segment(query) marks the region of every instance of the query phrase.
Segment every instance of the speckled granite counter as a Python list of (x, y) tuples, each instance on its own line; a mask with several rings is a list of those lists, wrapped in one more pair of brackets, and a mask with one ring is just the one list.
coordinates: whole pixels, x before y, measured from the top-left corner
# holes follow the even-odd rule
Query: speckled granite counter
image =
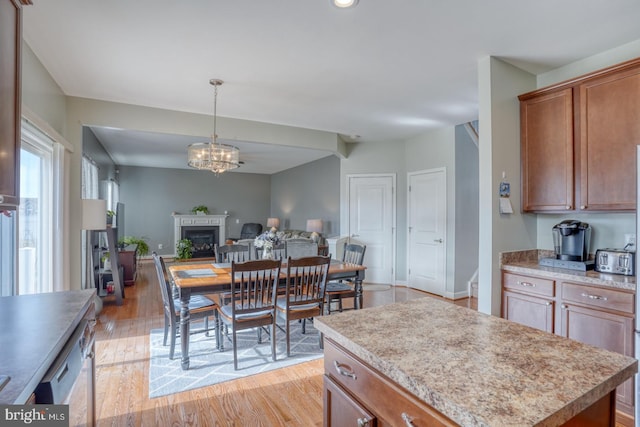
[(0, 375), (10, 375), (10, 380), (0, 391), (0, 404), (18, 404), (25, 403), (78, 325), (84, 315), (93, 303), (95, 291), (91, 290), (58, 292), (0, 298), (0, 323), (2, 327), (0, 334)]
[(321, 332), (378, 371), (457, 423), (466, 426), (553, 426), (563, 423), (614, 389), (637, 371), (637, 363), (635, 359), (589, 346), (428, 297), (406, 302), (320, 317), (313, 323)]
[(577, 271), (559, 268), (547, 267), (538, 265), (538, 259), (545, 257), (554, 257), (553, 251), (539, 250), (533, 250), (527, 250), (501, 253), (500, 260), (501, 269), (508, 272), (532, 275), (554, 279), (574, 280), (578, 279), (582, 282), (592, 285), (635, 291), (636, 289), (636, 277), (612, 274), (600, 273), (592, 270), (588, 271)]

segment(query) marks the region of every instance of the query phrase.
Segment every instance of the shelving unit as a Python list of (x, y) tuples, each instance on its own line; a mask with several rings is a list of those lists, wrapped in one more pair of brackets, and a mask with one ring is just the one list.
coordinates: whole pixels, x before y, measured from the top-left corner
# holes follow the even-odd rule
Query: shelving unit
[[(101, 297), (115, 296), (117, 305), (122, 305), (124, 296), (124, 269), (119, 260), (119, 255), (116, 237), (116, 227), (109, 227), (104, 230), (98, 230), (94, 232), (92, 246), (93, 250), (94, 270), (95, 283), (97, 290), (97, 294)], [(109, 254), (109, 258), (111, 266), (110, 270), (104, 269), (100, 260), (107, 251)], [(108, 292), (107, 285), (109, 282), (113, 282), (113, 292)], [(100, 237), (103, 232), (106, 237), (106, 245), (104, 246)], [(115, 270), (120, 274), (112, 274)]]

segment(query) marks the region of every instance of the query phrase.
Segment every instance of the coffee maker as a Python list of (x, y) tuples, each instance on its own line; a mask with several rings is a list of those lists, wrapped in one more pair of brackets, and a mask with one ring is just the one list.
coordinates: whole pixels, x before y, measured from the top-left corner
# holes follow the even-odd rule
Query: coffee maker
[(576, 220), (569, 219), (555, 225), (552, 229), (553, 235), (555, 258), (542, 258), (539, 263), (543, 265), (555, 267), (586, 271), (594, 268), (594, 261), (589, 259), (589, 252), (592, 230), (589, 224)]

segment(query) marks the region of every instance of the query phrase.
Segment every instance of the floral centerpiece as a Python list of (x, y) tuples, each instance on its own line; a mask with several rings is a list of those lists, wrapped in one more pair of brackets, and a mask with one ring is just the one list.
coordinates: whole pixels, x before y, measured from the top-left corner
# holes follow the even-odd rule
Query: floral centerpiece
[(263, 252), (262, 259), (273, 259), (273, 248), (280, 243), (280, 238), (277, 234), (277, 230), (274, 226), (269, 230), (264, 232), (256, 237), (254, 241), (255, 248), (262, 248)]

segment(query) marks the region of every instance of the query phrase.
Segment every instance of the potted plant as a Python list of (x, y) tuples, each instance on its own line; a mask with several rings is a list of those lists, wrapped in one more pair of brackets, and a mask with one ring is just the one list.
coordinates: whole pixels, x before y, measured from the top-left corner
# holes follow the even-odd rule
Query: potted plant
[(209, 212), (208, 207), (203, 205), (199, 205), (192, 208), (191, 212), (197, 215), (207, 215)]
[(106, 214), (107, 216), (107, 224), (109, 225), (113, 223), (113, 219), (116, 214), (116, 212), (112, 210), (107, 210)]
[(188, 239), (182, 239), (177, 243), (176, 250), (176, 255), (175, 260), (184, 260), (192, 258), (193, 248), (192, 242)]
[(103, 253), (101, 257), (101, 261), (103, 265), (103, 269), (106, 271), (111, 270), (111, 268), (110, 253), (107, 251)]
[(139, 256), (143, 257), (149, 254), (149, 247), (146, 242), (146, 238), (144, 237), (125, 236), (118, 240), (118, 245), (123, 246), (134, 244), (138, 245), (137, 246), (137, 252)]

